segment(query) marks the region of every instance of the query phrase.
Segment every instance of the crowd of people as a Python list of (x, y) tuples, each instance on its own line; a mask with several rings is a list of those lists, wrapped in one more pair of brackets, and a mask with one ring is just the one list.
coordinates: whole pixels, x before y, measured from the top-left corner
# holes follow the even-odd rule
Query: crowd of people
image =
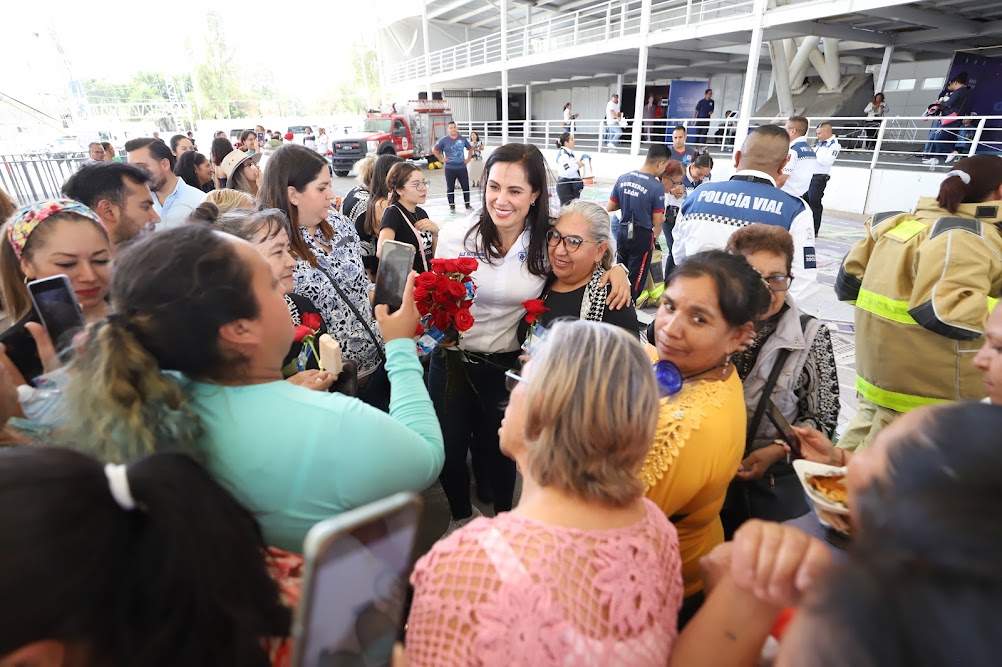
[[(512, 143), (495, 148), (482, 164), (482, 206), (444, 225), (425, 210), (429, 182), (420, 166), (391, 155), (364, 158), (355, 168), (358, 181), (337, 209), (329, 162), (315, 145), (282, 144), (261, 167), (257, 132), (241, 138), (242, 151), (218, 136), (207, 159), (187, 137), (132, 139), (118, 162), (92, 156), (64, 185), (63, 197), (18, 207), (1, 195), (0, 293), (6, 318), (0, 378), (0, 596), (18, 602), (0, 624), (0, 665), (282, 665), (299, 583), (284, 564), (301, 562), (304, 537), (317, 522), (399, 492), (442, 486), (451, 516), (446, 533), (413, 567), (402, 659), (409, 665), (743, 665), (774, 657), (774, 665), (975, 665), (997, 654), (1000, 537), (992, 503), (1002, 494), (1002, 308), (1002, 157), (967, 157), (912, 212), (875, 215), (842, 264), (833, 294), (855, 305), (859, 413), (839, 437), (839, 386), (831, 334), (814, 309), (818, 292), (814, 212), (788, 167), (806, 131), (797, 119), (753, 128), (735, 155), (737, 171), (728, 181), (711, 181), (712, 158), (687, 149), (684, 127), (616, 183), (605, 206), (568, 195), (567, 183), (583, 165), (569, 131), (560, 137), (559, 177), (534, 145)], [(447, 334), (428, 353), (414, 342), (426, 327), (415, 296), (429, 287), (416, 278), (444, 260), (474, 261), (469, 330)], [(786, 523), (812, 512), (791, 459), (845, 469), (848, 517), (822, 519), (852, 539), (844, 553)], [(81, 326), (72, 338), (53, 340), (33, 297), (34, 282), (64, 276), (80, 308)], [(372, 304), (379, 261), (390, 241), (414, 247), (414, 262), (398, 310)], [(659, 230), (672, 247), (653, 322), (643, 330), (636, 313)], [(453, 131), (437, 146), (451, 188), (459, 180), (470, 208), (467, 165), (482, 147)], [(335, 340), (344, 368), (327, 369), (314, 341)], [(772, 408), (793, 426), (795, 442), (764, 415)]]

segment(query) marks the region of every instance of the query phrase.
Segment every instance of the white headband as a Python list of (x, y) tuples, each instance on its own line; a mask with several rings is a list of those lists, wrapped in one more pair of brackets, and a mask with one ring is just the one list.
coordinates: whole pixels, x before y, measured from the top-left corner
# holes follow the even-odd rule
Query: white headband
[(967, 173), (963, 171), (959, 170), (953, 170), (948, 172), (946, 176), (948, 178), (954, 176), (958, 177), (968, 186), (971, 182), (971, 176)]
[(125, 465), (118, 465), (109, 463), (104, 468), (108, 481), (111, 494), (120, 507), (125, 510), (132, 510), (136, 508), (136, 505), (130, 490), (127, 473), (127, 469)]

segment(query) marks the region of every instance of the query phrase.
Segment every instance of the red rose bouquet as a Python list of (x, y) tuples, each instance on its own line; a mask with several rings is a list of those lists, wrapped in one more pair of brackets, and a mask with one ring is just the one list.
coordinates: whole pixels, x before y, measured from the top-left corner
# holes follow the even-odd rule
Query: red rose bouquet
[(457, 259), (432, 259), (430, 271), (419, 274), (415, 281), (414, 295), (417, 307), (422, 317), (417, 333), (419, 347), (426, 355), (442, 340), (458, 340), (462, 332), (469, 330), (474, 325), (474, 318), (470, 311), (476, 292), (476, 287), (471, 275), (478, 267), (478, 261), (470, 256)]

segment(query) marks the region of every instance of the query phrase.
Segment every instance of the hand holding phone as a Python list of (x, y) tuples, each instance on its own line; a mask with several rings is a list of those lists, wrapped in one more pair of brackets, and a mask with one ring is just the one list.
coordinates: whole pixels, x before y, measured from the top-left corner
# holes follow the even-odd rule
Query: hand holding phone
[(57, 350), (64, 348), (71, 342), (72, 335), (83, 328), (85, 324), (83, 312), (68, 277), (64, 273), (28, 283), (29, 293), (36, 312)]
[(790, 446), (791, 452), (795, 458), (803, 458), (800, 446), (800, 440), (793, 428), (773, 401), (769, 399), (766, 406), (766, 415), (780, 434), (781, 438)]
[(391, 314), (387, 305), (383, 304), (376, 305), (374, 312), (384, 341), (388, 342), (395, 339), (404, 338), (414, 338), (420, 320), (420, 316), (413, 296), (415, 272), (410, 272), (406, 280), (400, 308), (397, 312)]
[(390, 240), (383, 243), (375, 284), (374, 305), (386, 304), (391, 314), (401, 307), (404, 291), (408, 276), (412, 269), (414, 260), (415, 248), (409, 244)]

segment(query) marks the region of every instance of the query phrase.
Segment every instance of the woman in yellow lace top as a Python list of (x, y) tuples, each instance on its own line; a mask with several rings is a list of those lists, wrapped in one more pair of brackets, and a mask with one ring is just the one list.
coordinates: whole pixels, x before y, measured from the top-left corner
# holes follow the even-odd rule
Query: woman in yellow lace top
[[(755, 323), (770, 304), (770, 294), (762, 278), (742, 257), (715, 250), (692, 255), (674, 269), (655, 320), (649, 353), (654, 362), (671, 362), (681, 374), (682, 389), (661, 399), (657, 432), (641, 474), (647, 497), (656, 503), (678, 528), (685, 595), (680, 624), (697, 609), (702, 599), (698, 560), (724, 540), (719, 515), (728, 487), (742, 459), (746, 434), (746, 415), (741, 381), (728, 359), (753, 338)], [(659, 372), (663, 396), (672, 388)]]

